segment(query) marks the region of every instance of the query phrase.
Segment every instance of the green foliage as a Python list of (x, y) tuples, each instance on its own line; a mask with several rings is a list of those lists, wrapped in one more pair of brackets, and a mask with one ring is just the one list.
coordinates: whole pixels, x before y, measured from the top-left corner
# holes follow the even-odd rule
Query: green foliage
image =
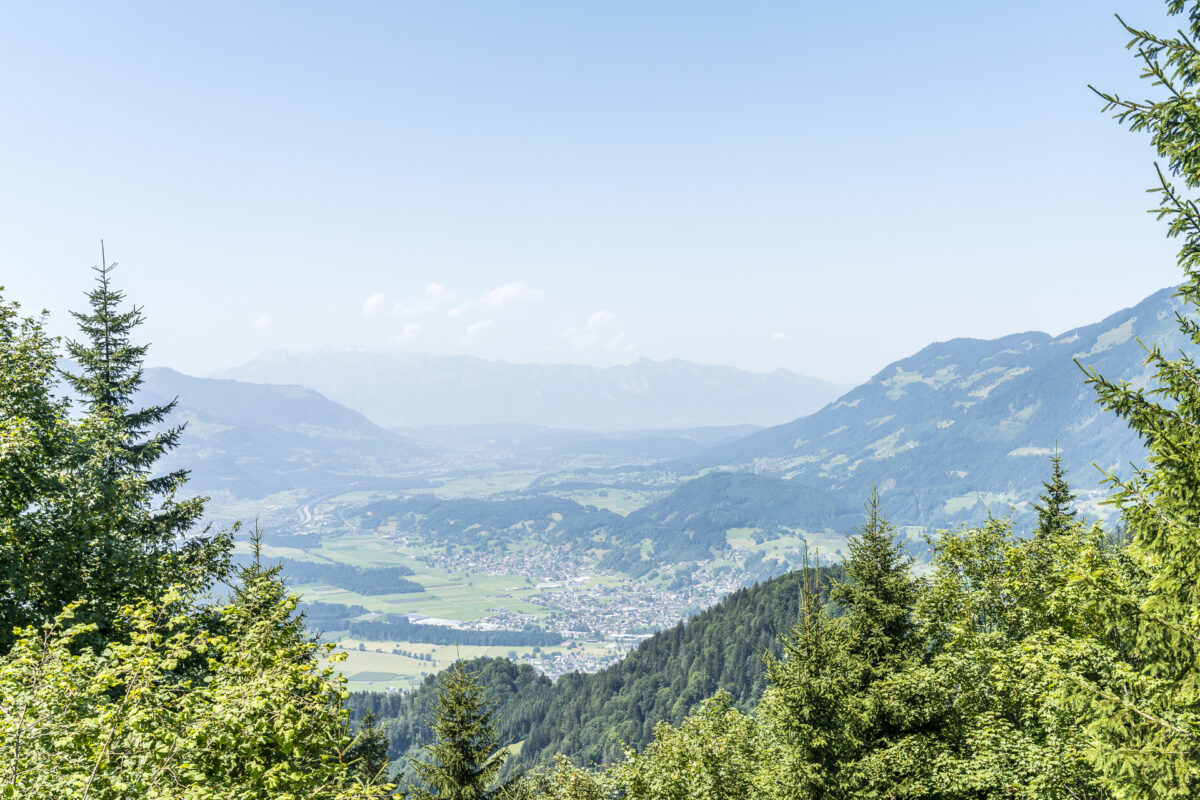
[(386, 778), (389, 764), (388, 753), (388, 742), (375, 717), (371, 714), (367, 714), (358, 726), (353, 738), (343, 754), (343, 760), (351, 766), (351, 774), (367, 783)]
[(13, 628), (36, 620), (49, 619), (63, 607), (64, 598), (58, 588), (64, 578), (58, 574), (60, 566), (71, 563), (76, 554), (72, 543), (52, 534), (47, 522), (58, 515), (57, 502), (70, 474), (75, 445), (66, 402), (54, 396), (56, 360), (53, 340), (44, 331), (44, 318), (22, 317), (16, 303), (0, 301), (0, 654), (11, 646)]
[(933, 573), (914, 613), (926, 640), (926, 658), (884, 681), (880, 688), (886, 715), (897, 722), (892, 740), (863, 766), (871, 790), (864, 797), (888, 797), (897, 785), (905, 786), (909, 797), (1067, 798), (1108, 796), (1083, 758), (1086, 744), (1074, 713), (1055, 698), (1062, 666), (1077, 660), (1084, 643), (1104, 632), (1095, 619), (1077, 614), (1079, 585), (1070, 578), (1086, 553), (1103, 559), (1104, 532), (1074, 526), (1054, 537), (1015, 538), (1009, 520), (992, 520), (983, 527), (943, 533), (937, 543)]
[(609, 773), (579, 767), (560, 754), (554, 757), (552, 767), (539, 767), (525, 775), (513, 795), (519, 797), (531, 797), (543, 800), (618, 800), (620, 790), (617, 783)]
[[(1200, 536), (1200, 370), (1188, 354), (1171, 359), (1156, 344), (1148, 347), (1146, 361), (1154, 375), (1151, 388), (1137, 387), (1088, 371), (1101, 404), (1122, 418), (1147, 446), (1147, 466), (1126, 477), (1108, 474), (1130, 538), (1125, 553), (1145, 581), (1126, 582), (1096, 567), (1084, 573), (1094, 591), (1090, 609), (1115, 621), (1129, 646), (1109, 653), (1111, 674), (1107, 679), (1072, 673), (1078, 693), (1074, 699), (1086, 713), (1090, 759), (1116, 793), (1127, 798), (1180, 798), (1200, 795), (1200, 617)], [(1128, 26), (1130, 45), (1142, 63), (1142, 76), (1161, 88), (1160, 99), (1133, 102), (1105, 93), (1106, 108), (1134, 131), (1146, 131), (1167, 168), (1158, 170), (1158, 216), (1168, 220), (1168, 235), (1183, 239), (1178, 259), (1186, 278), (1176, 294), (1193, 307), (1200, 303), (1200, 208), (1188, 194), (1200, 187), (1200, 51), (1195, 44), (1200, 33), (1200, 3), (1169, 0), (1171, 14), (1186, 14), (1186, 29), (1168, 38)], [(1193, 313), (1176, 315), (1179, 329), (1191, 345), (1200, 344), (1200, 322)]]
[(411, 788), (411, 795), (426, 800), (485, 800), (500, 796), (501, 788), (494, 786), (506, 758), (506, 750), (499, 749), (493, 710), (487, 703), (484, 690), (462, 661), (458, 661), (442, 674), (432, 724), (435, 740), (424, 745), (428, 761), (413, 759), (411, 765), (421, 782)]
[(678, 728), (663, 723), (656, 727), (654, 740), (640, 753), (630, 750), (625, 761), (619, 763), (612, 769), (612, 779), (628, 800), (682, 800), (693, 798), (711, 800), (748, 797), (751, 793), (759, 751), (755, 721), (735, 708), (728, 693), (720, 692), (700, 705)]
[(230, 533), (189, 535), (203, 511), (203, 498), (176, 499), (187, 475), (183, 470), (156, 476), (151, 473), (159, 457), (176, 445), (181, 429), (153, 432), (171, 410), (171, 405), (132, 408), (146, 346), (131, 344), (131, 332), (142, 320), (140, 310), (118, 311), (123, 296), (109, 285), (111, 265), (99, 267), (99, 287), (89, 295), (93, 313), (77, 315), (87, 342), (68, 344), (68, 350), (80, 363), (80, 374), (67, 379), (87, 408), (81, 417), (71, 418), (68, 401), (58, 396), (55, 342), (43, 333), (41, 320), (20, 318), (14, 304), (0, 304), (0, 358), (5, 370), (0, 383), (0, 483), (0, 653), (11, 646), (14, 628), (51, 622), (66, 604), (78, 602), (77, 620), (96, 622), (93, 645), (112, 635), (121, 606), (157, 596), (175, 583), (201, 590), (226, 571), (231, 539)]
[[(271, 570), (245, 569), (233, 602), (198, 616), (188, 594), (172, 590), (155, 601), (121, 609), (120, 620), (129, 635), (99, 651), (77, 646), (95, 633), (95, 623), (78, 623), (71, 607), (45, 628), (22, 628), (12, 651), (0, 663), (0, 792), (0, 796), (65, 800), (70, 798), (176, 800), (250, 800), (264, 797), (342, 800), (383, 796), (383, 788), (354, 778), (353, 742), (341, 701), (345, 693), (330, 667), (319, 667), (320, 647), (309, 640), (294, 612), (296, 598), (287, 596)], [(193, 675), (189, 663), (202, 665), (202, 675)]]
[(901, 726), (879, 692), (879, 683), (916, 664), (924, 645), (912, 616), (920, 588), (893, 529), (882, 516), (877, 492), (872, 492), (866, 507), (867, 518), (850, 542), (845, 569), (848, 580), (834, 586), (830, 599), (844, 612), (837, 618), (822, 611), (817, 595), (808, 588), (802, 616), (784, 639), (785, 658), (767, 658), (767, 668), (772, 684), (760, 707), (767, 742), (760, 781), (769, 797), (858, 797), (871, 780), (860, 768), (876, 750), (889, 746)]

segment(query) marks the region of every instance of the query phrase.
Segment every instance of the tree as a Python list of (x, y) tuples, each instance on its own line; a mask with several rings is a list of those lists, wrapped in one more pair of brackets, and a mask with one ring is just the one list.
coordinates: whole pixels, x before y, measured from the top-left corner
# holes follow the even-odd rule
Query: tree
[(1105, 631), (1102, 619), (1081, 612), (1080, 584), (1070, 576), (1090, 554), (1106, 557), (1102, 529), (1083, 530), (1078, 524), (1055, 539), (1014, 537), (1011, 519), (991, 519), (981, 527), (942, 532), (936, 541), (931, 575), (913, 613), (922, 631), (925, 656), (876, 683), (881, 717), (891, 724), (884, 746), (872, 751), (861, 768), (867, 788), (858, 797), (957, 798), (1103, 798), (1111, 796), (1096, 784), (1096, 774), (1082, 757), (1087, 745), (1072, 709), (1060, 702), (1055, 692), (1063, 665), (1083, 663), (1093, 641), (1099, 641)]
[(784, 658), (768, 656), (763, 659), (770, 684), (759, 705), (762, 727), (760, 770), (754, 781), (771, 798), (797, 798), (820, 797), (832, 800), (850, 796), (843, 768), (857, 757), (861, 743), (857, 736), (859, 726), (854, 705), (856, 664), (847, 647), (846, 627), (823, 611), (807, 562), (803, 568), (802, 611), (800, 618), (782, 638)]
[(69, 473), (72, 438), (68, 403), (54, 395), (56, 368), (55, 341), (44, 332), (44, 317), (23, 317), (17, 304), (0, 300), (0, 655), (7, 651), (13, 640), (13, 628), (50, 619), (61, 610), (65, 600), (58, 588), (63, 581), (62, 568), (73, 564), (74, 549), (54, 534), (47, 524), (63, 486), (63, 476)]
[[(1127, 585), (1095, 570), (1081, 573), (1095, 589), (1094, 607), (1115, 621), (1132, 646), (1112, 655), (1112, 681), (1075, 674), (1076, 698), (1087, 711), (1091, 759), (1113, 790), (1128, 798), (1179, 798), (1200, 796), (1200, 616), (1200, 454), (1200, 369), (1189, 354), (1170, 359), (1157, 345), (1150, 345), (1145, 360), (1154, 372), (1149, 388), (1108, 380), (1093, 370), (1085, 370), (1102, 406), (1123, 418), (1145, 443), (1147, 465), (1123, 477), (1111, 471), (1106, 478), (1115, 491), (1109, 500), (1120, 508), (1128, 534), (1127, 556), (1145, 577), (1144, 592), (1131, 594)], [(1192, 0), (1167, 0), (1168, 12), (1186, 17), (1185, 29), (1167, 38), (1122, 23), (1132, 38), (1129, 45), (1142, 63), (1142, 76), (1163, 90), (1158, 99), (1136, 102), (1099, 91), (1107, 110), (1135, 131), (1146, 131), (1165, 166), (1157, 165), (1158, 216), (1168, 221), (1167, 235), (1183, 239), (1178, 258), (1185, 280), (1175, 295), (1193, 309), (1176, 317), (1180, 329), (1193, 345), (1200, 345), (1200, 324), (1194, 310), (1200, 302), (1200, 209), (1194, 195), (1200, 184), (1200, 48), (1200, 4)]]
[[(591, 784), (579, 777), (578, 772), (562, 764), (550, 786), (586, 788), (579, 794), (605, 800), (613, 788), (620, 788), (627, 800), (715, 800), (752, 796), (758, 764), (757, 730), (754, 719), (733, 707), (731, 694), (722, 691), (704, 702), (677, 727), (662, 723), (656, 726), (654, 739), (641, 754), (631, 750), (627, 751), (625, 760), (615, 765), (608, 776), (597, 776)], [(560, 793), (546, 792), (548, 797), (567, 796), (560, 788)]]
[(424, 745), (429, 761), (412, 760), (411, 765), (423, 785), (412, 786), (412, 795), (429, 800), (486, 800), (499, 796), (501, 789), (494, 785), (506, 758), (507, 750), (499, 749), (493, 710), (486, 700), (484, 691), (473, 674), (459, 660), (443, 673), (431, 725), (436, 741)]
[(1045, 490), (1039, 497), (1040, 503), (1032, 504), (1038, 515), (1038, 523), (1034, 532), (1034, 537), (1055, 537), (1069, 530), (1075, 523), (1077, 512), (1071, 507), (1076, 497), (1066, 480), (1066, 474), (1062, 464), (1062, 457), (1056, 446), (1054, 455), (1050, 457), (1051, 465), (1051, 479), (1042, 483)]
[(133, 343), (132, 333), (144, 320), (140, 306), (122, 310), (124, 295), (111, 285), (113, 265), (106, 262), (102, 248), (101, 266), (95, 268), (98, 286), (88, 294), (90, 312), (75, 314), (84, 340), (67, 342), (67, 353), (78, 365), (78, 373), (62, 372), (86, 411), (73, 426), (71, 460), (66, 473), (39, 524), (59, 542), (62, 558), (54, 591), (48, 592), (39, 617), (48, 620), (64, 603), (87, 599), (79, 614), (96, 620), (100, 639), (111, 634), (110, 618), (123, 603), (157, 596), (172, 584), (185, 584), (201, 590), (227, 571), (231, 537), (228, 533), (191, 533), (204, 511), (204, 497), (178, 498), (188, 473), (180, 468), (160, 475), (153, 474), (159, 458), (177, 446), (183, 426), (162, 429), (175, 403), (135, 408), (135, 396), (142, 383), (142, 362), (149, 345)]
[(388, 755), (389, 741), (378, 724), (378, 720), (374, 713), (368, 711), (359, 724), (356, 732), (344, 755), (344, 760), (352, 767), (352, 773), (365, 781), (386, 780), (389, 763)]
[[(121, 608), (118, 619), (128, 634), (101, 651), (81, 645), (89, 640), (96, 624), (80, 622), (70, 606), (50, 626), (22, 628), (11, 652), (0, 663), (0, 796), (45, 800), (123, 800), (134, 797), (150, 800), (362, 800), (385, 797), (388, 787), (357, 776), (354, 743), (343, 702), (345, 682), (319, 660), (332, 646), (315, 644), (295, 610), (298, 598), (285, 592), (275, 569), (264, 569), (257, 561), (240, 572), (233, 601), (201, 614), (191, 593), (173, 589), (156, 599)], [(185, 665), (198, 661), (204, 665), (203, 678), (192, 678)]]
[(767, 659), (768, 674), (774, 686), (761, 705), (769, 729), (775, 732), (777, 756), (766, 759), (766, 770), (781, 797), (859, 797), (872, 779), (862, 768), (871, 753), (888, 745), (902, 730), (894, 713), (879, 695), (880, 681), (919, 662), (923, 646), (913, 614), (921, 589), (899, 539), (882, 512), (877, 491), (872, 491), (866, 505), (866, 519), (848, 543), (849, 554), (845, 564), (846, 581), (837, 583), (829, 595), (833, 606), (842, 612), (836, 618), (820, 611), (811, 590), (806, 590), (804, 620), (785, 639), (786, 660)]
[(895, 670), (918, 646), (916, 625), (913, 619), (913, 608), (919, 596), (920, 582), (912, 575), (911, 561), (891, 524), (883, 516), (877, 489), (873, 489), (866, 504), (867, 519), (847, 543), (849, 554), (845, 564), (847, 580), (836, 585), (831, 593), (831, 600), (844, 609), (842, 620), (848, 631), (848, 646), (852, 654), (862, 659), (866, 672), (862, 680), (869, 681)]

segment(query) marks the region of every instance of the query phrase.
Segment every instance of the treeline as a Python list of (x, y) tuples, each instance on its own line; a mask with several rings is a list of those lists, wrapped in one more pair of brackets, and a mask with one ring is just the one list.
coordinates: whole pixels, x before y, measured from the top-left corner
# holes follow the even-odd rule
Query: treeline
[(282, 574), (289, 584), (327, 584), (365, 596), (401, 593), (424, 592), (424, 586), (405, 577), (414, 574), (411, 568), (402, 565), (365, 568), (336, 563), (323, 563), (295, 560), (289, 560), (284, 563)]
[(364, 606), (316, 602), (299, 604), (298, 609), (302, 613), (309, 629), (317, 633), (346, 630), (351, 636), (367, 640), (421, 643), (441, 645), (531, 647), (555, 646), (562, 643), (562, 636), (531, 625), (522, 630), (467, 630), (432, 624), (416, 624), (401, 618), (366, 620), (355, 619), (370, 613)]
[[(658, 722), (679, 723), (705, 699), (720, 691), (728, 692), (740, 709), (751, 709), (766, 686), (762, 657), (783, 652), (778, 632), (786, 630), (800, 611), (802, 573), (791, 573), (754, 587), (737, 590), (717, 606), (648, 639), (618, 663), (593, 674), (571, 673), (552, 683), (528, 665), (516, 665), (505, 659), (480, 659), (469, 664), (496, 707), (499, 733), (504, 741), (524, 743), (513, 764), (544, 762), (556, 753), (567, 753), (583, 764), (617, 758), (625, 745), (640, 747), (651, 741)], [(355, 719), (373, 711), (389, 740), (392, 759), (415, 753), (419, 742), (429, 738), (428, 715), (437, 694), (437, 678), (431, 677), (410, 696), (389, 698), (369, 693), (354, 693), (348, 702)], [(844, 575), (841, 565), (819, 569), (814, 579), (822, 596), (827, 596), (831, 583)]]
[(388, 621), (350, 621), (348, 630), (351, 636), (369, 640), (423, 643), (442, 645), (487, 646), (551, 646), (561, 644), (562, 636), (555, 633), (538, 630), (467, 630), (438, 625), (415, 624), (404, 620)]
[(309, 629), (317, 633), (348, 630), (351, 619), (371, 613), (364, 606), (356, 604), (342, 604), (318, 602), (303, 602), (298, 604), (297, 610), (302, 614)]

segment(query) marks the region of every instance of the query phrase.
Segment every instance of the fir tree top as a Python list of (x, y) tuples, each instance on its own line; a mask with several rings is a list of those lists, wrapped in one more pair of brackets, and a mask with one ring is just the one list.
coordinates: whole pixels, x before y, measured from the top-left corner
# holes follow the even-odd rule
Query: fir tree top
[[(118, 430), (122, 440), (111, 456), (113, 476), (126, 472), (148, 473), (160, 457), (177, 446), (184, 426), (171, 427), (152, 434), (152, 429), (166, 420), (175, 407), (176, 401), (133, 409), (134, 398), (143, 381), (142, 363), (150, 345), (133, 343), (132, 331), (146, 320), (139, 305), (121, 309), (126, 295), (112, 285), (111, 276), (117, 264), (108, 262), (101, 241), (101, 264), (92, 268), (96, 274), (96, 287), (87, 294), (90, 311), (71, 312), (77, 321), (84, 340), (67, 340), (67, 353), (79, 366), (79, 373), (62, 372), (91, 414), (108, 418)], [(177, 471), (149, 481), (149, 489), (152, 494), (166, 493), (186, 480), (186, 471)]]
[(845, 563), (848, 582), (837, 584), (830, 597), (845, 609), (844, 619), (852, 642), (851, 647), (875, 666), (897, 653), (910, 638), (915, 628), (911, 614), (918, 595), (919, 582), (911, 573), (911, 559), (907, 556), (894, 528), (884, 517), (877, 489), (873, 489), (865, 505), (866, 519), (848, 543), (849, 556)]
[(413, 796), (427, 800), (488, 800), (499, 795), (500, 789), (493, 786), (508, 754), (499, 748), (493, 707), (486, 701), (485, 692), (474, 674), (468, 671), (463, 662), (458, 661), (443, 673), (432, 723), (435, 741), (424, 745), (430, 761), (412, 761), (412, 766), (424, 786), (413, 786)]
[(1056, 445), (1054, 455), (1049, 458), (1052, 467), (1050, 480), (1042, 483), (1046, 491), (1039, 496), (1040, 503), (1033, 504), (1033, 508), (1038, 512), (1038, 523), (1034, 533), (1035, 538), (1053, 537), (1067, 531), (1076, 521), (1077, 513), (1072, 507), (1075, 495), (1066, 480), (1066, 474), (1062, 464), (1063, 459)]

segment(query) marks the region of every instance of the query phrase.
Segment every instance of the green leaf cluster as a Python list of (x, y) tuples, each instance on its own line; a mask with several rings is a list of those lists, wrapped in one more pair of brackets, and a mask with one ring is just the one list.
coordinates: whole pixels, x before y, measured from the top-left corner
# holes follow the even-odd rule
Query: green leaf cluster
[[(154, 473), (160, 457), (175, 446), (183, 429), (164, 427), (173, 404), (135, 408), (145, 347), (132, 343), (131, 332), (142, 320), (140, 309), (120, 310), (123, 296), (110, 285), (111, 264), (102, 263), (88, 313), (76, 315), (85, 341), (67, 345), (79, 371), (66, 376), (74, 397), (61, 392), (58, 343), (45, 333), (45, 316), (23, 318), (16, 304), (0, 301), (0, 797), (60, 800), (315, 798), (376, 798), (385, 795), (386, 742), (372, 725), (351, 726), (343, 703), (348, 693), (326, 658), (330, 650), (313, 641), (275, 569), (264, 568), (257, 557), (233, 576), (228, 571), (232, 532), (193, 531), (203, 511), (203, 498), (179, 498), (187, 472)], [(204, 593), (218, 580), (229, 580), (230, 601), (219, 605)]]
[(129, 635), (98, 650), (81, 645), (95, 633), (95, 623), (78, 623), (70, 606), (49, 626), (21, 628), (11, 652), (0, 663), (0, 793), (22, 798), (183, 799), (324, 798), (343, 800), (381, 796), (380, 790), (361, 780), (343, 702), (344, 684), (320, 659), (326, 647), (312, 642), (295, 610), (296, 597), (288, 597), (270, 569), (244, 569), (234, 600), (198, 615), (192, 597), (180, 590), (121, 609), (120, 618)]

